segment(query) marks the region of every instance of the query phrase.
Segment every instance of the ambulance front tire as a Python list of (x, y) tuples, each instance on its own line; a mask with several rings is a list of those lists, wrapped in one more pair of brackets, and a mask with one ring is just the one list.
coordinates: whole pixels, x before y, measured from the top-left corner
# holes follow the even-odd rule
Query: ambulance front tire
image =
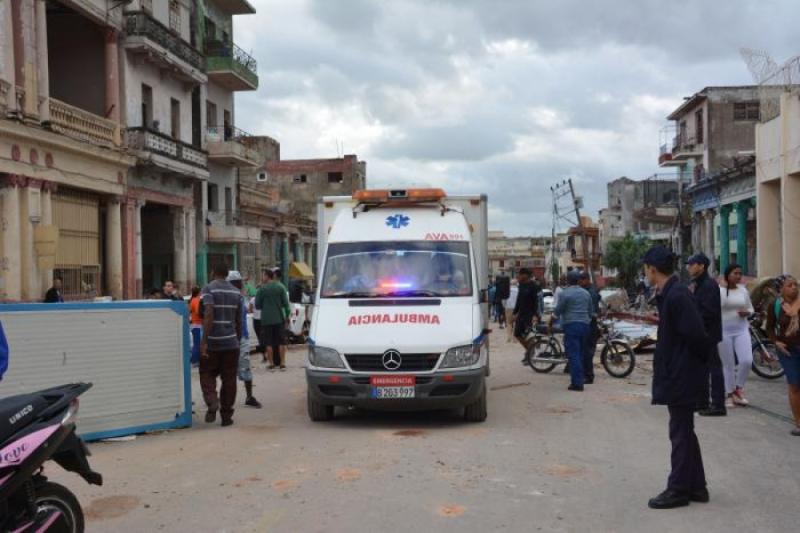
[(477, 423), (484, 422), (487, 417), (487, 396), (486, 387), (475, 401), (464, 408), (464, 417), (467, 422), (473, 422)]
[(307, 403), (308, 415), (311, 421), (318, 422), (323, 422), (332, 420), (334, 416), (334, 406), (322, 404), (314, 399), (310, 391), (307, 392)]

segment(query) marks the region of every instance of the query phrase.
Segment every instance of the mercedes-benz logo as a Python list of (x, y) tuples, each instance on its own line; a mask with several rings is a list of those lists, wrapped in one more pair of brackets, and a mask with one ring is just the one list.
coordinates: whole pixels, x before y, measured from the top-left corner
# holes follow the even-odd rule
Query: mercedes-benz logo
[(393, 371), (399, 369), (402, 363), (402, 359), (400, 353), (395, 350), (388, 350), (383, 354), (382, 359), (382, 364), (386, 370)]

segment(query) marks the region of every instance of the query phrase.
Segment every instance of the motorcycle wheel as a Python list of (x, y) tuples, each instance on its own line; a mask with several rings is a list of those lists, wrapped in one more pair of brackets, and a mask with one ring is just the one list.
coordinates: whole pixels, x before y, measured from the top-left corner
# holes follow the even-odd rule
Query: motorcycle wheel
[(784, 375), (784, 371), (779, 361), (776, 347), (771, 341), (762, 341), (763, 349), (758, 342), (754, 342), (752, 346), (753, 352), (753, 361), (751, 367), (754, 373), (763, 378), (772, 380), (780, 378)]
[(617, 378), (624, 378), (631, 374), (635, 367), (635, 356), (633, 350), (627, 342), (615, 340), (607, 344), (603, 349), (601, 356), (601, 363), (610, 376)]
[(536, 373), (550, 373), (557, 365), (557, 363), (536, 360), (536, 357), (564, 357), (564, 355), (555, 341), (547, 338), (540, 338), (530, 345), (526, 351), (526, 362)]
[(57, 511), (61, 515), (49, 526), (48, 531), (63, 531), (73, 533), (82, 533), (84, 529), (84, 516), (81, 506), (74, 494), (65, 487), (59, 484), (47, 481), (36, 487), (35, 505), (37, 512), (37, 517)]

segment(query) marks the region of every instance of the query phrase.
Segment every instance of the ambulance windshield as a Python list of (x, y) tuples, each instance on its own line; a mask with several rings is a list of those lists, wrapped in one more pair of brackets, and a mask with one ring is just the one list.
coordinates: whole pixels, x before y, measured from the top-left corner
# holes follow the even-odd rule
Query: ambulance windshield
[(329, 245), (321, 293), (322, 298), (433, 297), (464, 297), (473, 295), (471, 274), (469, 246), (467, 242), (455, 241), (445, 242), (416, 241), (412, 242), (381, 242), (335, 243)]

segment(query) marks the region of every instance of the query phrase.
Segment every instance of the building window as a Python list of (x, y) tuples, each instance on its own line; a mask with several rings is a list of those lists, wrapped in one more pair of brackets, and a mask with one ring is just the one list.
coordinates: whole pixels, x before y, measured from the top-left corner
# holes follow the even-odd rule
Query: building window
[(180, 102), (176, 99), (172, 98), (170, 99), (171, 111), (171, 134), (174, 139), (180, 140), (181, 136), (181, 123), (180, 119), (181, 115), (180, 108)]
[(169, 6), (169, 26), (171, 30), (177, 33), (180, 33), (181, 26), (180, 13), (180, 3), (176, 0), (171, 0)]
[(744, 102), (734, 103), (734, 121), (747, 121), (758, 120), (760, 115), (760, 104), (757, 102)]
[(336, 183), (340, 184), (343, 183), (343, 173), (341, 172), (328, 172), (328, 183)]
[(208, 189), (207, 200), (208, 204), (207, 207), (209, 212), (217, 212), (219, 209), (219, 205), (218, 186), (214, 184), (208, 183)]
[(149, 128), (153, 127), (153, 117), (152, 113), (153, 109), (153, 96), (152, 87), (142, 83), (141, 90), (142, 95), (141, 106), (142, 117), (141, 118), (143, 127)]
[[(218, 123), (217, 110), (216, 104), (208, 100), (206, 102), (206, 122), (209, 129), (216, 128)], [(213, 132), (216, 133), (216, 131)]]
[(307, 183), (307, 175), (303, 174), (299, 174), (301, 175), (295, 175), (293, 179), (294, 183)]
[(695, 114), (695, 138), (697, 144), (702, 144), (704, 141), (704, 130), (703, 117), (704, 119), (703, 109), (698, 109)]
[(503, 260), (499, 260), (499, 268), (503, 269), (505, 265), (505, 261)]

